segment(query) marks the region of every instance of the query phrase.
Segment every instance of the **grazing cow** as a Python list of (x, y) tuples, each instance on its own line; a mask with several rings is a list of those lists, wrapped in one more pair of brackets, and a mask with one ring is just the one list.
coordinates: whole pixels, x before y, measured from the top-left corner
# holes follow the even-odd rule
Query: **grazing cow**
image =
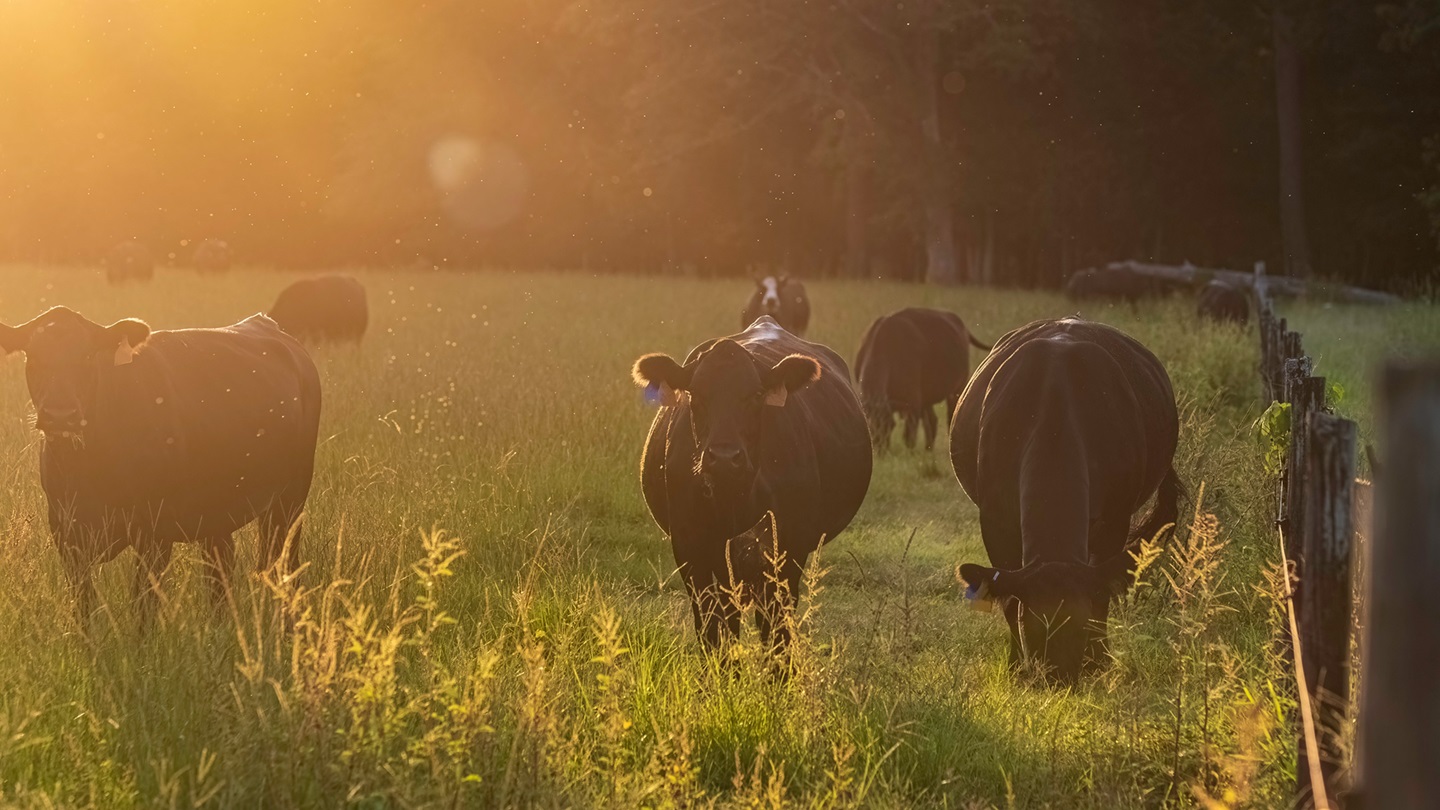
[(745, 329), (761, 316), (769, 316), (785, 329), (795, 335), (803, 337), (810, 319), (810, 303), (804, 286), (802, 282), (783, 276), (768, 276), (756, 280), (756, 288), (742, 312), (740, 328)]
[(148, 281), (154, 277), (154, 262), (149, 250), (141, 242), (134, 240), (126, 240), (118, 244), (110, 251), (105, 262), (107, 280), (111, 283), (121, 283), (129, 281)]
[[(82, 622), (94, 608), (93, 568), (133, 545), (140, 559), (135, 586), (147, 618), (155, 601), (152, 587), (168, 564), (174, 542), (196, 542), (206, 548), (214, 594), (219, 598), (233, 557), (233, 532), (258, 518), (261, 540), (260, 567), (276, 562), (289, 532), (295, 530), (310, 489), (321, 402), (320, 378), (305, 349), (262, 314), (224, 328), (152, 331), (144, 322), (126, 319), (103, 327), (66, 308), (57, 306), (20, 327), (0, 326), (0, 350), (26, 352), (26, 378), (36, 414), (35, 425), (44, 435), (40, 457), (41, 484), (47, 498), (50, 529), (75, 592)], [(298, 535), (291, 540), (289, 562), (293, 567), (298, 557)]]
[(1102, 269), (1090, 269), (1078, 271), (1069, 278), (1065, 286), (1065, 292), (1071, 300), (1097, 299), (1135, 302), (1142, 299), (1164, 296), (1169, 290), (1168, 285), (1156, 278), (1135, 272), (1127, 267), (1117, 267)]
[(192, 264), (196, 270), (210, 272), (222, 272), (228, 270), (231, 264), (231, 252), (227, 241), (215, 238), (210, 238), (202, 241), (197, 245), (192, 255)]
[[(642, 456), (642, 488), (651, 514), (668, 536), (688, 591), (697, 632), (710, 647), (720, 643), (722, 624), (732, 635), (738, 631), (742, 598), (730, 598), (736, 587), (746, 600), (759, 600), (755, 623), (764, 640), (783, 650), (790, 640), (785, 618), (797, 598), (803, 566), (816, 548), (845, 529), (859, 508), (869, 485), (872, 461), (864, 417), (842, 358), (829, 348), (791, 335), (768, 317), (761, 317), (742, 333), (705, 342), (690, 352), (683, 366), (665, 354), (645, 355), (634, 364), (633, 378), (663, 404), (652, 424)], [(777, 552), (785, 556), (777, 572), (764, 562)]]
[(300, 280), (283, 289), (268, 314), (283, 329), (303, 342), (320, 343), (331, 341), (361, 341), (368, 324), (368, 307), (365, 288), (352, 276), (328, 275)]
[(978, 341), (968, 330), (960, 318), (951, 312), (922, 308), (907, 308), (876, 319), (865, 333), (855, 364), (861, 399), (870, 426), (872, 442), (877, 450), (886, 450), (895, 424), (894, 413), (899, 412), (904, 418), (904, 440), (907, 447), (914, 449), (918, 424), (924, 424), (926, 450), (933, 449), (937, 431), (937, 422), (933, 405), (942, 402), (946, 403), (947, 426), (970, 375), (969, 345), (988, 351), (990, 347)]
[[(1137, 341), (1112, 327), (1075, 319), (1033, 322), (1004, 336), (977, 369), (959, 403), (951, 431), (951, 463), (964, 490), (979, 507), (983, 539), (992, 567), (964, 564), (959, 571), (977, 607), (1001, 600), (1011, 632), (1010, 661), (1017, 666), (1025, 655), (1062, 681), (1073, 681), (1082, 670), (1107, 660), (1106, 627), (1110, 599), (1127, 588), (1135, 566), (1129, 550), (1176, 520), (1179, 483), (1172, 466), (1178, 432), (1177, 410), (1168, 374), (1155, 356)], [(1154, 494), (1155, 508), (1132, 535), (1129, 524), (1132, 515)]]
[(1197, 298), (1197, 316), (1222, 323), (1233, 323), (1243, 326), (1248, 322), (1249, 312), (1249, 297), (1245, 290), (1218, 280), (1211, 280), (1200, 292)]

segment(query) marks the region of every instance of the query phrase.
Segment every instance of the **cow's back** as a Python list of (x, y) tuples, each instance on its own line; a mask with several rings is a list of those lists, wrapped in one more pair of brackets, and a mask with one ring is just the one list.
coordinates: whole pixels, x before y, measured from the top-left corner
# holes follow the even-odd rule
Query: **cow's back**
[(247, 523), (279, 493), (289, 493), (303, 501), (312, 475), (321, 401), (319, 374), (305, 350), (265, 316), (257, 316), (227, 328), (156, 331), (129, 364), (109, 369), (102, 375), (97, 399), (104, 403), (87, 425), (83, 453), (70, 458), (58, 454), (41, 462), (50, 472), (47, 494), (73, 496), (84, 512), (103, 518), (108, 509), (135, 508), (152, 516), (156, 533), (178, 540), (193, 539), (195, 534), (229, 531)]
[(865, 334), (856, 362), (856, 372), (862, 399), (877, 406), (905, 400), (908, 393), (917, 391), (921, 381), (924, 356), (924, 336), (911, 320), (901, 317), (901, 312), (879, 317)]
[[(828, 540), (847, 526), (859, 509), (868, 490), (873, 461), (868, 428), (860, 403), (850, 383), (850, 369), (840, 355), (824, 345), (807, 341), (777, 327), (770, 321), (763, 320), (733, 338), (765, 365), (774, 365), (792, 353), (816, 358), (823, 372), (817, 381), (791, 394), (785, 407), (772, 409), (772, 435), (802, 436), (814, 453), (819, 492), (824, 505), (822, 532)], [(765, 461), (775, 466), (765, 472), (777, 479), (794, 471), (780, 468), (789, 460), (773, 456)]]
[[(1143, 458), (1140, 474), (1147, 497), (1166, 472), (1178, 439), (1178, 421), (1171, 384), (1159, 360), (1139, 342), (1111, 326), (1073, 319), (1034, 322), (1004, 335), (976, 370), (963, 392), (951, 429), (951, 463), (963, 488), (978, 504), (982, 499), (979, 465), (988, 448), (982, 445), (986, 430), (994, 440), (1022, 445), (1039, 428), (1040, 412), (1049, 411), (1068, 421), (1068, 432), (1088, 432), (1090, 440), (1109, 444), (1102, 452), (1124, 453), (1132, 445)], [(1057, 436), (1035, 436), (1036, 442), (1055, 442)]]
[(908, 308), (896, 313), (895, 317), (903, 318), (911, 324), (922, 340), (924, 391), (926, 402), (935, 402), (954, 395), (962, 389), (969, 375), (969, 349), (968, 332), (960, 318), (951, 312), (924, 308)]
[(298, 280), (282, 290), (269, 314), (283, 330), (303, 341), (348, 340), (360, 340), (368, 326), (368, 304), (365, 289), (358, 280), (351, 276), (332, 275)]

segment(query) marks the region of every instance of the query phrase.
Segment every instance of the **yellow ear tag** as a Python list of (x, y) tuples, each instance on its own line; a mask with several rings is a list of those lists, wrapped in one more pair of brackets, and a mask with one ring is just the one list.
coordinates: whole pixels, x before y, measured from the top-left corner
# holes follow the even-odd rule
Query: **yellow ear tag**
[(988, 585), (983, 585), (978, 590), (972, 587), (966, 587), (964, 599), (969, 608), (985, 613), (993, 612), (994, 606), (994, 601), (989, 592)]
[(989, 582), (982, 582), (978, 586), (966, 584), (964, 599), (969, 608), (985, 613), (993, 612), (994, 606), (994, 596), (992, 592), (991, 583), (998, 579), (999, 573), (998, 570)]
[(788, 390), (783, 384), (767, 391), (765, 395), (765, 404), (769, 406), (778, 407), (785, 407), (788, 397)]
[(115, 351), (113, 365), (116, 366), (126, 365), (133, 362), (134, 352), (127, 338), (123, 338)]

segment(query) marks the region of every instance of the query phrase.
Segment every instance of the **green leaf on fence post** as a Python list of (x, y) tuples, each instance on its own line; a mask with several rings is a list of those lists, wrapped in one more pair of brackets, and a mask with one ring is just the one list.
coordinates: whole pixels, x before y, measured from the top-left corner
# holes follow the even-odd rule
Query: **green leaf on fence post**
[(1253, 426), (1254, 435), (1263, 456), (1266, 473), (1273, 476), (1280, 475), (1289, 445), (1291, 433), (1291, 407), (1289, 403), (1274, 402), (1262, 413)]

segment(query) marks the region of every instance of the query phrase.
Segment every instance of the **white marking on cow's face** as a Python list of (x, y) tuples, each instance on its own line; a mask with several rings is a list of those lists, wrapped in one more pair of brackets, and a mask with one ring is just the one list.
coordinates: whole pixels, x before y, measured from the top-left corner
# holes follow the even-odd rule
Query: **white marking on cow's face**
[(762, 297), (762, 307), (766, 312), (773, 313), (778, 311), (781, 305), (778, 287), (778, 280), (773, 276), (768, 276), (763, 279), (761, 283), (765, 291)]

